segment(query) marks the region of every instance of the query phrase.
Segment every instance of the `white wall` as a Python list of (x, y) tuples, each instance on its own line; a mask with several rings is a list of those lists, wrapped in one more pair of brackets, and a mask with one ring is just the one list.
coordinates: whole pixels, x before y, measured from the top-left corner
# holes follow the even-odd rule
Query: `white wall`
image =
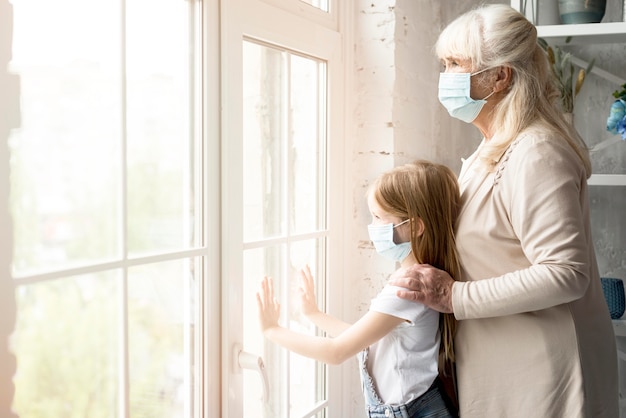
[[(370, 182), (383, 172), (395, 166), (418, 158), (431, 160), (446, 164), (456, 172), (460, 171), (461, 157), (467, 157), (479, 143), (480, 133), (472, 126), (452, 119), (438, 102), (437, 87), (440, 65), (433, 52), (433, 46), (442, 28), (456, 16), (482, 2), (478, 0), (459, 2), (455, 0), (428, 1), (424, 0), (356, 0), (355, 23), (353, 122), (351, 144), (347, 149), (352, 158), (347, 160), (345, 190), (352, 191), (349, 196), (346, 230), (345, 301), (343, 316), (347, 321), (355, 321), (367, 311), (370, 300), (384, 285), (386, 279), (396, 266), (376, 254), (369, 240), (366, 226), (370, 220), (364, 195)], [(352, 388), (350, 398), (345, 400), (352, 408), (353, 418), (362, 417), (363, 400), (356, 361), (354, 361), (346, 379)]]
[(12, 379), (15, 372), (16, 362), (14, 355), (9, 352), (9, 338), (14, 328), (16, 313), (13, 283), (10, 272), (10, 268), (12, 249), (12, 230), (8, 207), (9, 185), (9, 156), (8, 143), (9, 130), (17, 126), (17, 120), (19, 101), (17, 94), (18, 82), (17, 78), (8, 74), (6, 69), (11, 57), (12, 33), (12, 7), (7, 0), (0, 0), (0, 416), (4, 418), (16, 417), (11, 411), (11, 407), (14, 390)]

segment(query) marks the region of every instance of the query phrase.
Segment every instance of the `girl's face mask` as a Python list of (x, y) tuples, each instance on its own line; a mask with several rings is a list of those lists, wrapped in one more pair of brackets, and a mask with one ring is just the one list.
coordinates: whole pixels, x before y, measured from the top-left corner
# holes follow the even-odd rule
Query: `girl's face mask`
[(401, 262), (408, 256), (411, 251), (411, 243), (407, 242), (396, 244), (393, 239), (393, 234), (395, 228), (408, 222), (410, 220), (408, 219), (396, 225), (390, 224), (376, 225), (372, 224), (368, 225), (368, 230), (370, 239), (373, 243), (378, 253), (395, 261)]
[(476, 118), (489, 97), (495, 93), (495, 91), (491, 93), (483, 99), (477, 100), (472, 99), (470, 95), (471, 81), (471, 77), (489, 69), (489, 68), (473, 73), (440, 73), (438, 98), (440, 102), (448, 111), (450, 115), (467, 123), (473, 122)]

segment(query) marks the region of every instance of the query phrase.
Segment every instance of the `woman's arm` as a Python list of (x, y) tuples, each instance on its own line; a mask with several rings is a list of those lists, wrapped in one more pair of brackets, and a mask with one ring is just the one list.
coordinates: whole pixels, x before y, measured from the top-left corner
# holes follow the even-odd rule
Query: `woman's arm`
[[(486, 226), (472, 217), (462, 228), (472, 230), (473, 241), (467, 241), (467, 231), (462, 239), (458, 237), (458, 247), (464, 247), (465, 258), (461, 255), (465, 270), (474, 276), (471, 281), (448, 283), (443, 290), (437, 288), (436, 276), (444, 274), (431, 267), (416, 266), (395, 272), (390, 283), (410, 290), (397, 292), (399, 297), (421, 302), (434, 309), (444, 312), (454, 312), (457, 319), (470, 319), (501, 316), (544, 309), (576, 300), (585, 294), (590, 280), (591, 251), (588, 230), (588, 207), (586, 201), (584, 171), (576, 157), (566, 146), (555, 140), (551, 142), (529, 137), (522, 140), (508, 157), (508, 161), (490, 195), (496, 202), (488, 202), (494, 209), (488, 219), (481, 212), (482, 222), (488, 221), (490, 225)], [(499, 238), (489, 237), (487, 231), (482, 238), (480, 230), (497, 229)], [(474, 215), (476, 206), (464, 211), (465, 216)]]
[(336, 338), (331, 338), (312, 336), (295, 332), (278, 325), (280, 313), (280, 305), (274, 297), (272, 279), (265, 277), (261, 284), (261, 290), (257, 294), (257, 301), (261, 328), (266, 338), (295, 353), (329, 364), (340, 364), (380, 339), (404, 321), (404, 319), (385, 314), (370, 311), (354, 324), (346, 329)]
[(427, 264), (415, 264), (407, 268), (400, 268), (390, 276), (389, 284), (395, 286), (407, 289), (407, 290), (397, 290), (397, 296), (401, 298), (421, 303), (435, 310), (445, 313), (453, 313), (452, 298), (452, 287), (455, 282), (447, 272), (439, 269)]

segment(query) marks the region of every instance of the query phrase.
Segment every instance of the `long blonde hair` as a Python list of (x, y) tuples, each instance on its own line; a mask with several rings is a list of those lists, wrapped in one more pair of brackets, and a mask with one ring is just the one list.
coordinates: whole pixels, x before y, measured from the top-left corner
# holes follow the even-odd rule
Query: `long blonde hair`
[[(447, 166), (423, 160), (419, 160), (390, 170), (377, 179), (370, 190), (374, 199), (385, 212), (403, 219), (421, 219), (425, 227), (422, 234), (417, 222), (410, 222), (411, 231), (410, 235), (411, 248), (417, 263), (432, 265), (447, 272), (456, 280), (461, 272), (454, 234), (455, 225), (461, 207), (459, 187), (456, 176)], [(445, 359), (454, 361), (453, 341), (456, 328), (456, 321), (453, 314), (443, 314), (440, 321), (441, 345)]]
[[(504, 66), (511, 68), (512, 78), (507, 94), (494, 110), (491, 125), (495, 133), (493, 137), (481, 147), (480, 158), (492, 171), (498, 158), (518, 135), (532, 124), (537, 123), (556, 134), (555, 136), (567, 142), (579, 157), (586, 171), (587, 176), (591, 176), (591, 164), (587, 147), (573, 125), (566, 120), (558, 102), (560, 94), (545, 51), (537, 42), (537, 32), (535, 26), (520, 13), (508, 5), (495, 4), (481, 6), (462, 15), (449, 24), (442, 32), (435, 47), (436, 53), (440, 59), (453, 58), (470, 61), (473, 71)], [(476, 81), (484, 80), (486, 73), (480, 73)]]

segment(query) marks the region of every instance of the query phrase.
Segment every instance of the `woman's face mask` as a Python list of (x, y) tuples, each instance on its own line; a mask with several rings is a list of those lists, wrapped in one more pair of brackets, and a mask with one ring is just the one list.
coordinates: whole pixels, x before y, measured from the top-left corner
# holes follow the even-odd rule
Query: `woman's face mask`
[(411, 251), (411, 243), (407, 242), (396, 244), (393, 239), (393, 234), (395, 228), (408, 222), (408, 219), (398, 224), (394, 225), (390, 223), (388, 224), (378, 225), (372, 224), (368, 225), (368, 230), (370, 239), (373, 243), (378, 253), (395, 261), (401, 262), (408, 256)]
[(491, 93), (483, 99), (477, 100), (472, 99), (470, 95), (471, 83), (471, 77), (489, 69), (489, 68), (473, 73), (440, 73), (439, 84), (439, 91), (438, 96), (441, 103), (448, 111), (451, 116), (459, 119), (467, 123), (473, 122), (476, 118), (489, 97), (495, 93), (495, 91)]

